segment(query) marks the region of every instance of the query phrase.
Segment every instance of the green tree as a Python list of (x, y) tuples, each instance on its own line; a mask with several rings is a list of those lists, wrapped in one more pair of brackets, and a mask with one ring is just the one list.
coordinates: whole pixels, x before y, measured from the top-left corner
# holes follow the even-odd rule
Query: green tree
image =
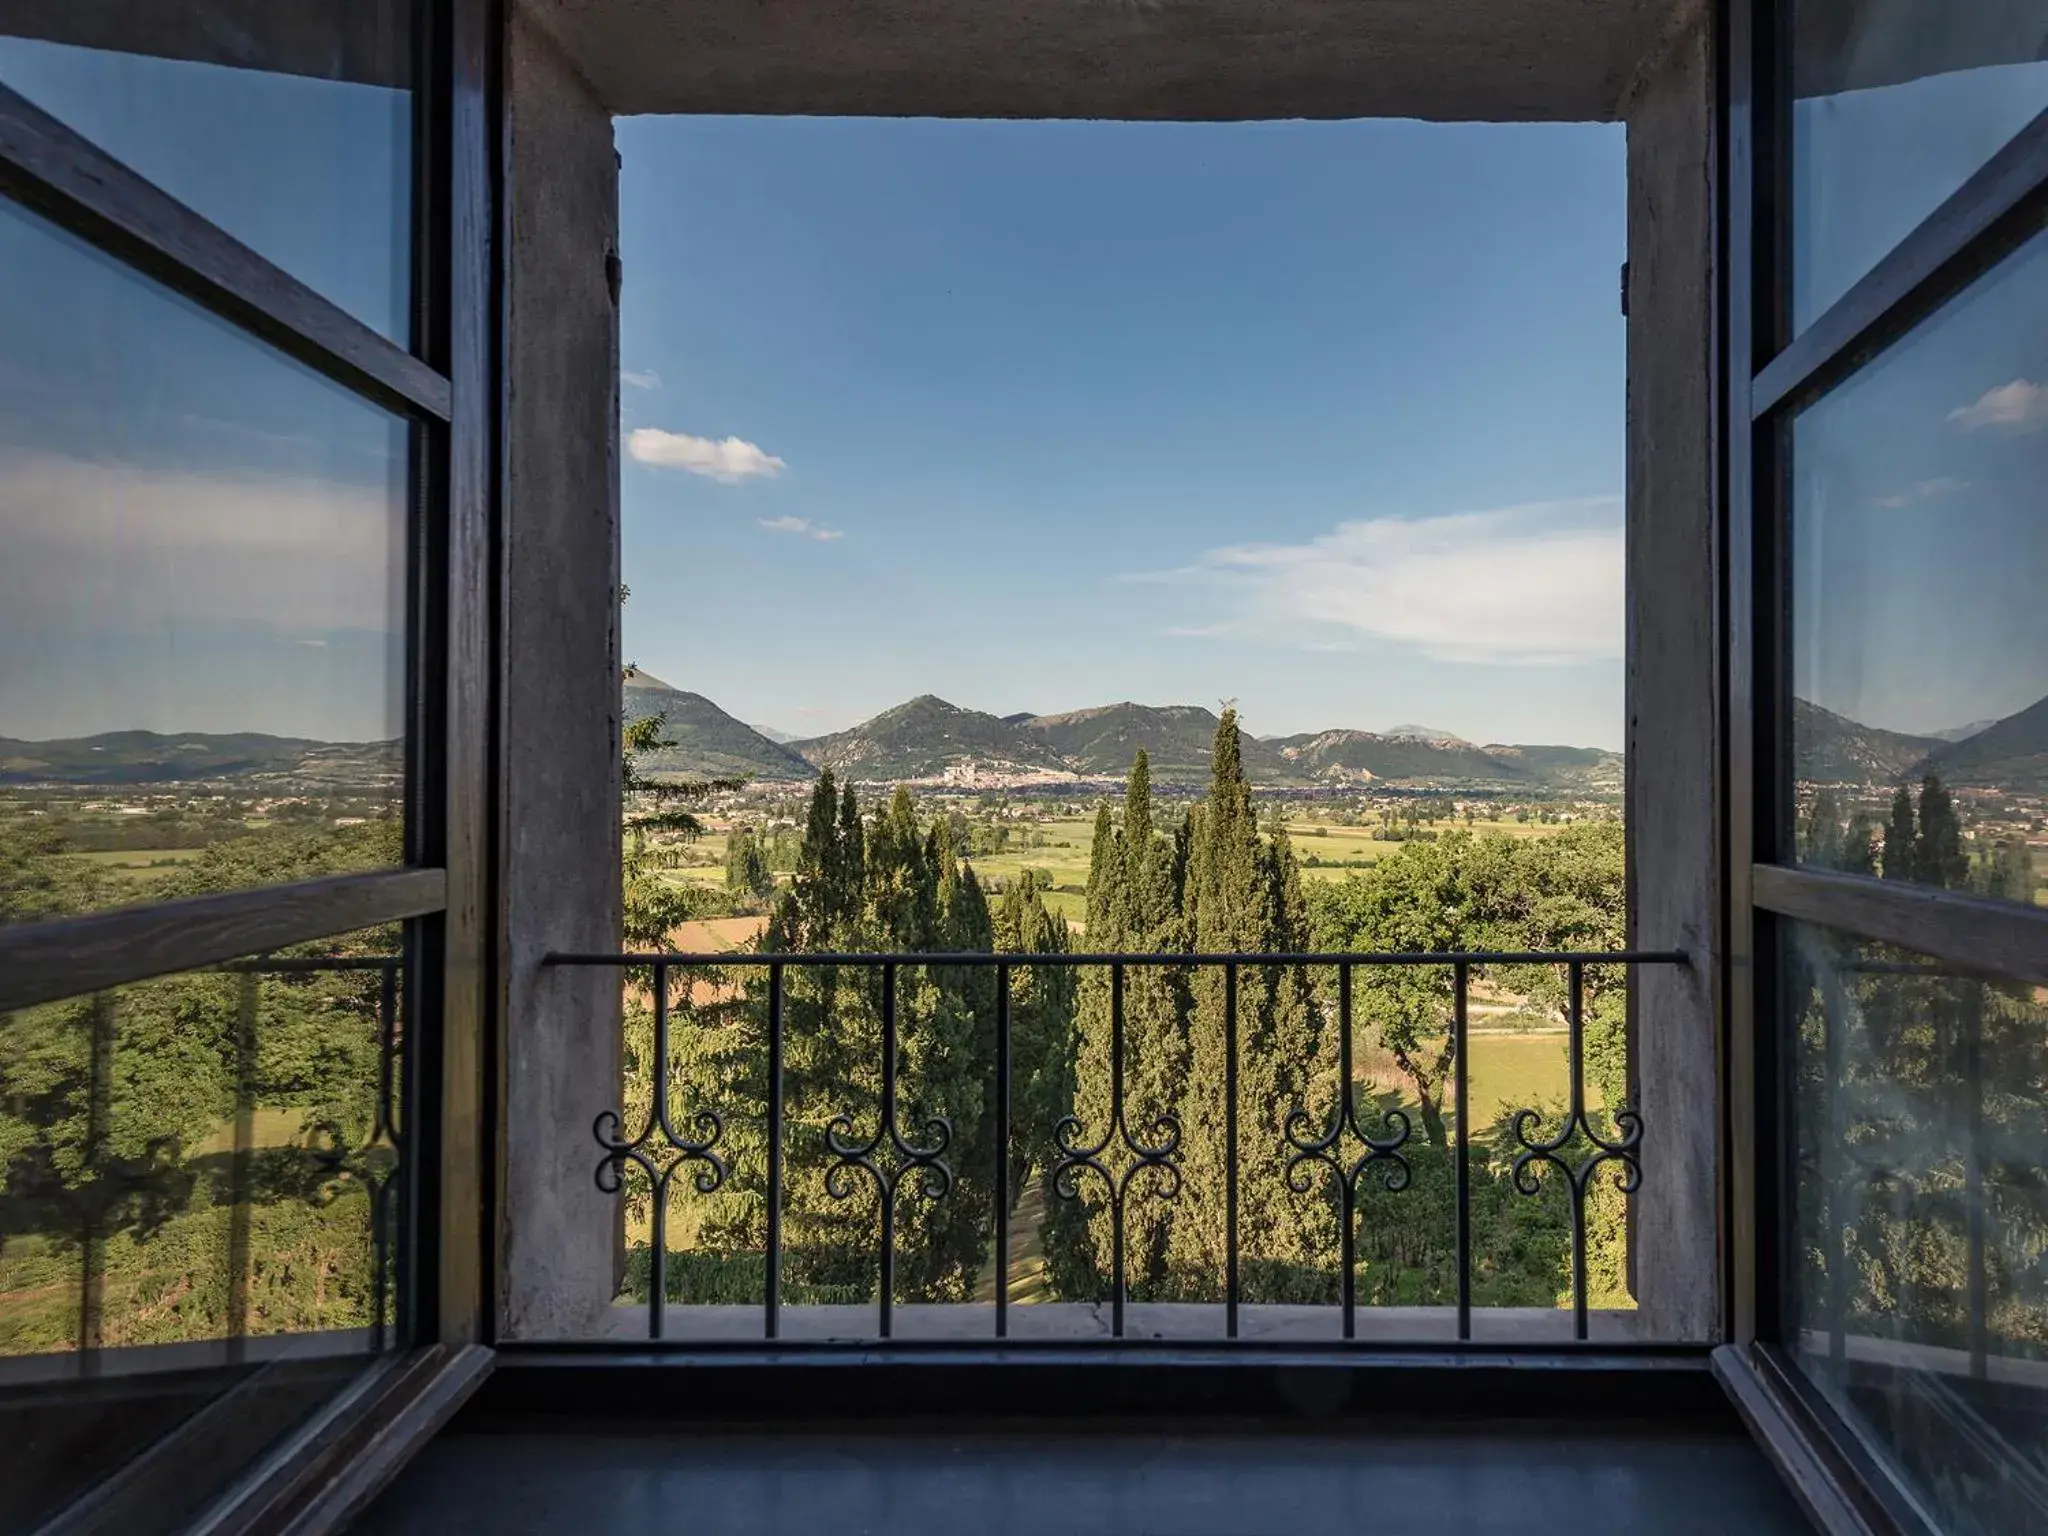
[(668, 947), (672, 930), (698, 913), (700, 902), (686, 886), (667, 880), (664, 872), (674, 867), (673, 848), (701, 837), (704, 824), (692, 808), (718, 792), (740, 787), (740, 779), (681, 781), (651, 778), (639, 766), (640, 757), (676, 745), (662, 735), (666, 717), (658, 714), (628, 722), (621, 737), (623, 935), (628, 949), (660, 950)]
[(725, 881), (728, 893), (740, 900), (754, 902), (765, 901), (773, 895), (775, 883), (762, 842), (751, 827), (734, 828), (728, 839)]
[(1951, 889), (1962, 889), (1968, 884), (1969, 859), (1963, 844), (1962, 827), (1951, 796), (1936, 775), (1928, 774), (1922, 782), (1919, 805), (1919, 837), (1915, 847), (1913, 866), (1916, 878), (1920, 883)]
[(1902, 881), (1916, 879), (1919, 855), (1912, 794), (1904, 784), (1896, 788), (1882, 838), (1882, 877), (1888, 880)]
[[(1126, 785), (1120, 828), (1106, 803), (1097, 811), (1087, 895), (1087, 948), (1101, 953), (1170, 954), (1185, 947), (1179, 915), (1174, 844), (1156, 834), (1147, 753), (1139, 750)], [(1153, 964), (1128, 965), (1123, 984), (1125, 1123), (1139, 1142), (1162, 1146), (1171, 1140), (1187, 1073), (1186, 978), (1178, 969)], [(1107, 967), (1089, 967), (1078, 983), (1078, 1061), (1073, 1110), (1080, 1124), (1076, 1145), (1092, 1145), (1112, 1128), (1113, 978)], [(1136, 1183), (1125, 1213), (1126, 1269), (1133, 1295), (1152, 1296), (1164, 1282), (1167, 1236), (1174, 1208), (1162, 1195), (1165, 1175), (1145, 1175)], [(1074, 1185), (1088, 1235), (1087, 1255), (1063, 1254), (1055, 1261), (1075, 1284), (1083, 1270), (1093, 1270), (1097, 1294), (1112, 1269), (1113, 1211), (1099, 1179), (1089, 1176)], [(1108, 1158), (1126, 1150), (1113, 1138)]]
[[(1320, 1014), (1303, 979), (1287, 967), (1247, 965), (1238, 974), (1235, 1017), (1240, 1175), (1238, 1238), (1241, 1268), (1258, 1274), (1260, 1295), (1283, 1294), (1301, 1267), (1314, 1259), (1316, 1225), (1283, 1175), (1284, 1122), (1293, 1109), (1307, 1107), (1309, 1082), (1324, 1075)], [(1292, 852), (1262, 843), (1244, 767), (1236, 711), (1225, 708), (1214, 740), (1209, 791), (1190, 832), (1184, 908), (1190, 949), (1198, 953), (1270, 953), (1281, 948), (1288, 934), (1306, 927)], [(1188, 1071), (1180, 1105), (1184, 1174), (1169, 1233), (1169, 1260), (1176, 1287), (1193, 1297), (1219, 1294), (1228, 1244), (1226, 1170), (1230, 1154), (1226, 1108), (1232, 1026), (1228, 977), (1221, 967), (1203, 966), (1192, 976)]]

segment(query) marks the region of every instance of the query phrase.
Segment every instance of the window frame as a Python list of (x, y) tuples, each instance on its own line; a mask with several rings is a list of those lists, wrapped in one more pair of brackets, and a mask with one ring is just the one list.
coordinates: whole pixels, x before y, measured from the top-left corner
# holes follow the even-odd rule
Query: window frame
[(2048, 985), (2048, 910), (1795, 865), (1792, 847), (1793, 792), (1790, 723), (1790, 425), (1799, 411), (1846, 380), (2016, 250), (2048, 218), (2048, 111), (2043, 111), (1807, 327), (1795, 335), (1791, 323), (1790, 77), (1793, 0), (1731, 0), (1722, 8), (1725, 322), (1727, 626), (1728, 1031), (1726, 1043), (1729, 1149), (1729, 1349), (1715, 1362), (1739, 1404), (1818, 1516), (1847, 1515), (1869, 1530), (1925, 1531), (1925, 1520), (1849, 1425), (1825, 1403), (1784, 1348), (1783, 1282), (1795, 1260), (1789, 1052), (1783, 1050), (1778, 956), (1783, 925), (1800, 921), (1907, 948), (1987, 977)]
[[(495, 787), (491, 779), (496, 611), (499, 91), (503, 0), (414, 0), (412, 346), (388, 339), (11, 89), (0, 84), (0, 194), (359, 396), (401, 416), (413, 427), (407, 593), (405, 852), (404, 867), (0, 927), (0, 1014), (389, 923), (405, 923), (406, 1119), (409, 1127), (397, 1296), (398, 1355), (365, 1358), (366, 1375), (261, 1461), (203, 1524), (225, 1531), (277, 1511), (277, 1499), (331, 1498), (377, 1464), (355, 1437), (382, 1424), (385, 1476), (395, 1448), (431, 1431), (481, 1378), (493, 1325), (488, 1239), (494, 1098), (484, 1090), (491, 1061)], [(414, 1435), (384, 1433), (426, 1411)]]

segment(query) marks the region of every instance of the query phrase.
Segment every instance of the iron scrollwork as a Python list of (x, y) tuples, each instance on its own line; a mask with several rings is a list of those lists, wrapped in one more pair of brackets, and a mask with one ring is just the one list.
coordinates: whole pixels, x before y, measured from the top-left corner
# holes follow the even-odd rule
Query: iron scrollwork
[(654, 1021), (650, 1115), (636, 1136), (626, 1137), (622, 1113), (604, 1109), (593, 1122), (593, 1134), (604, 1154), (595, 1171), (595, 1186), (606, 1195), (621, 1194), (628, 1165), (639, 1169), (648, 1182), (650, 1194), (649, 1336), (662, 1338), (666, 1303), (666, 1219), (671, 1181), (680, 1169), (693, 1167), (692, 1182), (698, 1193), (711, 1194), (722, 1188), (729, 1174), (728, 1165), (715, 1149), (725, 1132), (721, 1116), (713, 1108), (700, 1108), (689, 1118), (697, 1133), (694, 1137), (679, 1130), (671, 1108), (669, 1091), (670, 1029), (667, 965), (656, 964), (653, 977)]
[[(871, 1136), (860, 1140), (851, 1114), (837, 1114), (826, 1127), (826, 1145), (836, 1160), (827, 1167), (824, 1178), (826, 1193), (834, 1200), (848, 1200), (857, 1186), (850, 1173), (857, 1168), (872, 1180), (881, 1209), (879, 1335), (888, 1338), (892, 1330), (896, 1199), (905, 1179), (916, 1173), (922, 1197), (934, 1202), (946, 1198), (953, 1186), (953, 1172), (943, 1158), (953, 1139), (952, 1123), (945, 1115), (928, 1115), (921, 1126), (926, 1139), (921, 1145), (905, 1135), (898, 1121), (896, 1066), (898, 1047), (896, 965), (886, 961), (882, 967), (882, 1075), (876, 1127)], [(893, 1155), (886, 1167), (880, 1155), (886, 1142)]]
[[(1182, 1177), (1177, 1158), (1182, 1132), (1178, 1117), (1166, 1111), (1155, 1115), (1150, 1127), (1158, 1141), (1143, 1142), (1130, 1130), (1125, 1095), (1124, 1066), (1124, 966), (1120, 962), (1111, 966), (1111, 1105), (1108, 1123), (1097, 1141), (1083, 1144), (1084, 1122), (1070, 1113), (1056, 1123), (1054, 1135), (1059, 1154), (1049, 1179), (1055, 1196), (1068, 1202), (1078, 1199), (1082, 1178), (1091, 1171), (1102, 1179), (1108, 1197), (1112, 1216), (1113, 1336), (1122, 1337), (1127, 1289), (1125, 1215), (1128, 1196), (1135, 1181), (1143, 1174), (1147, 1180), (1145, 1192), (1153, 1198), (1170, 1201), (1178, 1197)], [(1113, 1171), (1104, 1156), (1119, 1142), (1130, 1160), (1120, 1173)]]
[[(1615, 1135), (1603, 1136), (1586, 1111), (1584, 1087), (1583, 963), (1575, 960), (1568, 963), (1570, 1101), (1568, 1111), (1554, 1135), (1538, 1140), (1532, 1134), (1543, 1118), (1536, 1108), (1520, 1108), (1512, 1116), (1511, 1133), (1520, 1149), (1511, 1164), (1511, 1181), (1518, 1194), (1539, 1197), (1547, 1181), (1535, 1171), (1538, 1164), (1550, 1165), (1565, 1183), (1570, 1204), (1575, 1338), (1588, 1338), (1588, 1285), (1586, 1267), (1585, 1200), (1594, 1175), (1604, 1166), (1615, 1164), (1613, 1186), (1624, 1195), (1633, 1195), (1641, 1186), (1642, 1172), (1639, 1154), (1643, 1131), (1642, 1119), (1634, 1108), (1623, 1107), (1614, 1112)], [(1578, 1139), (1592, 1147), (1590, 1154), (1574, 1165), (1561, 1154)]]
[[(1339, 1195), (1341, 1228), (1340, 1281), (1344, 1337), (1352, 1337), (1355, 1329), (1355, 1238), (1356, 1200), (1360, 1185), (1371, 1174), (1388, 1194), (1408, 1189), (1413, 1172), (1402, 1150), (1411, 1137), (1411, 1121), (1406, 1111), (1397, 1107), (1384, 1110), (1380, 1118), (1386, 1134), (1376, 1136), (1360, 1121), (1353, 1070), (1352, 970), (1347, 964), (1339, 969), (1339, 1100), (1326, 1127), (1317, 1135), (1314, 1116), (1304, 1107), (1294, 1107), (1285, 1121), (1283, 1134), (1292, 1151), (1284, 1166), (1289, 1189), (1305, 1196), (1314, 1188), (1313, 1164), (1327, 1169)], [(1347, 1162), (1346, 1133), (1363, 1149)]]

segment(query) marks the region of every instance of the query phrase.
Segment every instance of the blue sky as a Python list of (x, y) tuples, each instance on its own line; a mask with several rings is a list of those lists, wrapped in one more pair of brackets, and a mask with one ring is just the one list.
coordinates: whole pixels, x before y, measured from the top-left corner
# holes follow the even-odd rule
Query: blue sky
[[(1256, 733), (1423, 723), (1481, 739), (1619, 745), (1622, 727), (1623, 135), (1615, 126), (977, 124), (902, 121), (624, 119), (623, 478), (628, 657), (756, 722), (803, 735), (845, 726), (922, 691), (995, 711), (1237, 699)], [(137, 727), (368, 738), (393, 734), (402, 720), (408, 426), (20, 210), (0, 213), (0, 736), (38, 737)], [(2048, 692), (2048, 340), (2048, 248), (2040, 241), (1802, 419), (1796, 466), (1794, 680), (1802, 695), (1870, 724), (1926, 731), (2013, 712)], [(0, 77), (372, 325), (399, 336), (408, 326), (409, 99), (396, 90), (0, 39)], [(2048, 63), (1854, 91), (1799, 106), (1795, 193), (1802, 306), (1826, 303), (2048, 100)]]
[(621, 120), (627, 650), (631, 660), (752, 720), (802, 735), (840, 728), (923, 691), (997, 712), (1236, 699), (1255, 733), (1423, 723), (1481, 739), (1621, 744), (1623, 366), (1624, 136), (1613, 126), (1000, 124), (907, 121), (635, 119)]

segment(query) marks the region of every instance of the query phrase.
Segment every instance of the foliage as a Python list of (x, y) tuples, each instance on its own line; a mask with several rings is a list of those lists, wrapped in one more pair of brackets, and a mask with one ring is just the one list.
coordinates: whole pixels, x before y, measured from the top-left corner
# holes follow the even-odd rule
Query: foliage
[(654, 714), (630, 721), (622, 732), (621, 790), (624, 809), (621, 857), (623, 884), (623, 937), (628, 949), (658, 950), (666, 947), (671, 931), (700, 913), (702, 902), (689, 887), (666, 880), (662, 873), (672, 866), (671, 850), (703, 835), (703, 823), (691, 807), (719, 791), (737, 788), (739, 780), (669, 780), (650, 777), (639, 765), (642, 757), (674, 746), (663, 737), (664, 715)]
[[(103, 995), (26, 1008), (0, 1019), (0, 1171), (0, 1229), (9, 1234), (0, 1280), (7, 1302), (0, 1352), (72, 1348), (82, 1342), (81, 1275), (90, 1269), (99, 1300), (93, 1335), (105, 1346), (219, 1337), (238, 1325), (250, 1333), (365, 1326), (376, 1320), (370, 1184), (389, 1176), (395, 1158), (375, 1124), (381, 1056), (378, 970), (312, 969), (279, 974), (230, 967), (163, 977)], [(268, 828), (217, 841), (154, 888), (167, 899), (264, 886), (400, 862), (400, 832), (392, 822)], [(50, 830), (22, 818), (0, 824), (0, 857), (14, 920), (101, 904), (97, 872)], [(397, 954), (397, 930), (377, 929), (301, 946), (251, 964)], [(228, 1272), (228, 1231), (238, 1209), (247, 1227), (242, 1284)]]
[[(1031, 969), (1013, 980), (1013, 1107), (1020, 1135), (1000, 1155), (994, 1139), (994, 976), (987, 968), (897, 966), (894, 1129), (913, 1147), (934, 1148), (953, 1176), (943, 1198), (932, 1198), (921, 1168), (911, 1166), (895, 1192), (893, 1256), (899, 1300), (959, 1300), (971, 1293), (985, 1262), (996, 1158), (1009, 1157), (1018, 1184), (1031, 1170), (1031, 1154), (1012, 1149), (1045, 1144), (1071, 1097), (1071, 979), (1065, 971)], [(774, 893), (763, 952), (990, 952), (999, 925), (1018, 952), (1059, 952), (1066, 944), (1065, 925), (1047, 914), (1034, 884), (1013, 888), (994, 912), (946, 817), (924, 824), (905, 790), (879, 815), (865, 816), (850, 785), (842, 792), (828, 772), (814, 787), (793, 879)], [(881, 1118), (884, 979), (880, 966), (790, 967), (783, 976), (784, 1235), (789, 1280), (818, 1294), (870, 1293), (878, 1270), (881, 1206), (873, 1178), (833, 1147), (876, 1145), (866, 1156), (888, 1178), (905, 1162)], [(725, 1116), (729, 1187), (713, 1195), (678, 1187), (671, 1217), (702, 1252), (757, 1256), (765, 1245), (768, 985), (757, 968), (699, 980), (678, 997), (671, 1061), (653, 1062), (651, 1020), (636, 1006), (628, 1030), (628, 1102), (647, 1103), (656, 1083), (686, 1083)]]

